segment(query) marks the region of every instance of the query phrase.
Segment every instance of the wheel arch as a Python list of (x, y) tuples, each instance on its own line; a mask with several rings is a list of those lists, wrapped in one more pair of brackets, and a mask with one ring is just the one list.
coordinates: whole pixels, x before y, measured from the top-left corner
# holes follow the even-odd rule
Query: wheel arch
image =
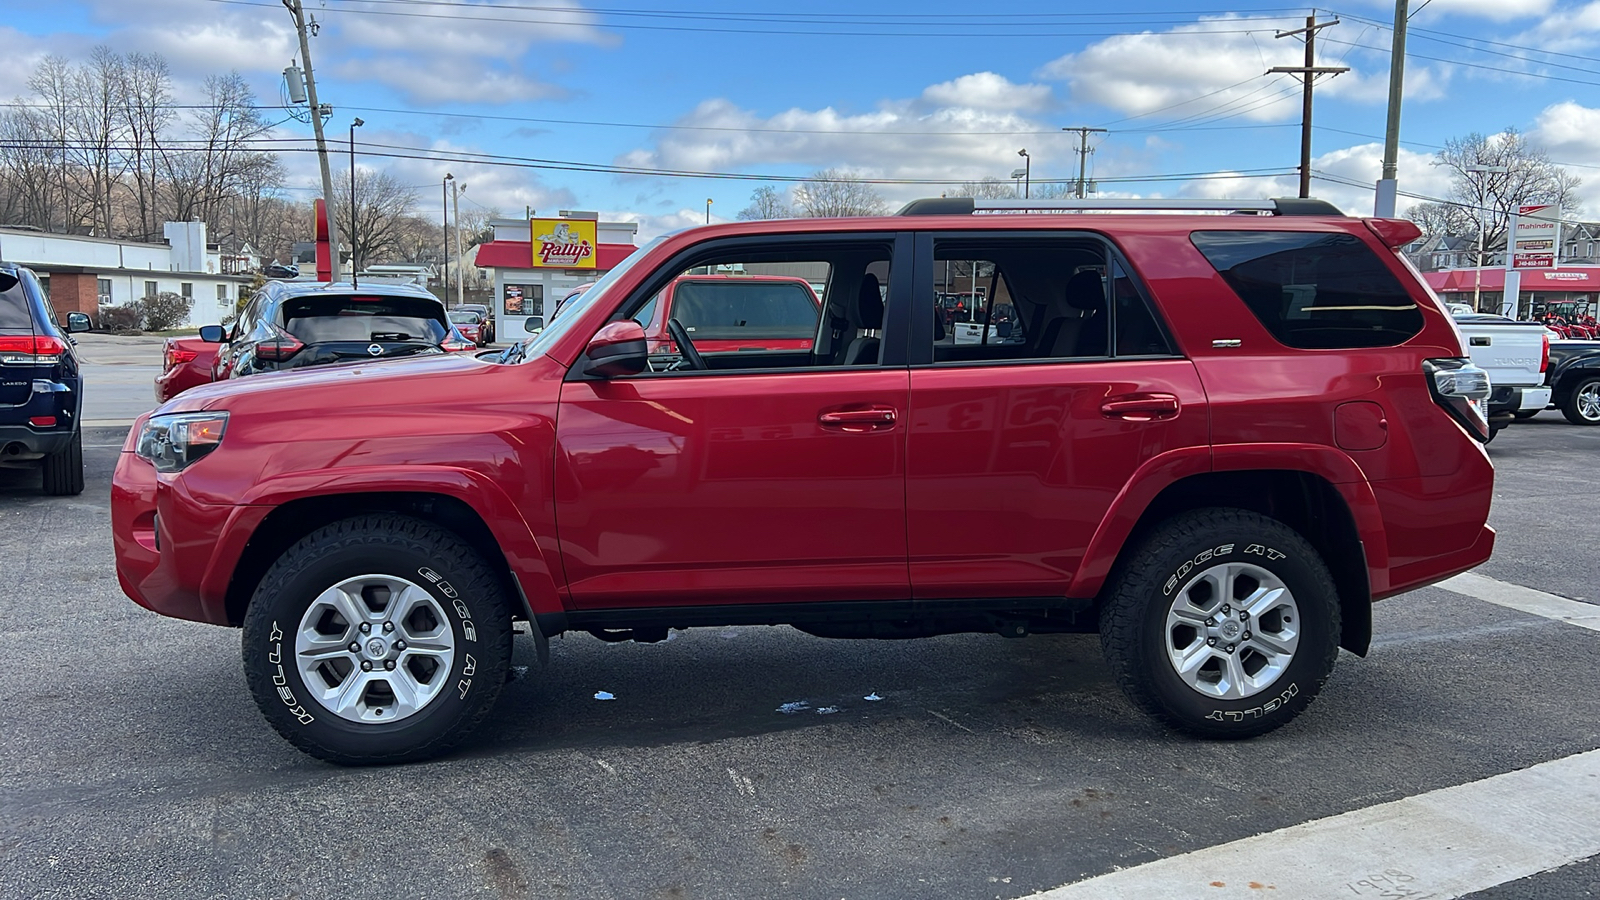
[[(228, 625), (241, 625), (250, 601), (265, 572), (291, 545), (317, 529), (337, 521), (373, 513), (386, 512), (415, 517), (453, 533), (480, 553), (500, 580), (515, 618), (531, 618), (533, 612), (523, 582), (530, 574), (514, 572), (500, 540), (479, 511), (461, 498), (440, 492), (399, 490), (330, 494), (295, 498), (273, 508), (253, 531), (228, 581), (224, 602)], [(546, 575), (550, 596), (555, 597), (555, 585)]]
[[(1284, 523), (1312, 543), (1332, 574), (1340, 602), (1342, 623), (1340, 646), (1362, 656), (1368, 651), (1371, 635), (1371, 599), (1374, 587), (1369, 571), (1368, 549), (1347, 496), (1357, 484), (1336, 485), (1323, 475), (1296, 469), (1239, 469), (1192, 474), (1167, 485), (1143, 508), (1106, 569), (1106, 575), (1089, 585), (1086, 578), (1075, 584), (1072, 596), (1099, 596), (1149, 533), (1176, 514), (1203, 508), (1233, 508), (1253, 511)], [(1376, 552), (1387, 557), (1380, 538)]]

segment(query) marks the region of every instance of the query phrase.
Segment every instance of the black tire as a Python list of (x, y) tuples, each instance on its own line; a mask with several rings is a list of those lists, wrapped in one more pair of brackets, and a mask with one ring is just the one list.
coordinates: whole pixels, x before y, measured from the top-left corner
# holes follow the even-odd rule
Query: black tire
[(1513, 413), (1514, 417), (1519, 420), (1524, 420), (1533, 418), (1543, 410), (1531, 409), (1525, 409), (1523, 410), (1518, 410)]
[[(1576, 425), (1591, 426), (1600, 425), (1600, 409), (1596, 409), (1591, 400), (1596, 391), (1600, 391), (1600, 376), (1589, 376), (1576, 383), (1566, 395), (1560, 407), (1561, 411), (1569, 423)], [(1584, 396), (1587, 391), (1589, 397)]]
[[(443, 754), (467, 737), (492, 709), (508, 671), (513, 637), (503, 585), (483, 559), (456, 536), (416, 519), (394, 514), (371, 514), (343, 520), (316, 530), (292, 546), (269, 568), (254, 594), (244, 620), (242, 653), (247, 682), (262, 713), (285, 739), (311, 756), (345, 765), (385, 764), (418, 760)], [(403, 711), (398, 697), (390, 692), (397, 721), (358, 720), (343, 716), (321, 701), (296, 663), (296, 640), (313, 619), (306, 616), (323, 592), (349, 580), (392, 578), (423, 589), (427, 596), (411, 595), (440, 642), (447, 629), (454, 654), (447, 667), (426, 654), (399, 652), (407, 649), (395, 640), (386, 657), (414, 674), (409, 684), (435, 692), (412, 712)], [(357, 637), (353, 647), (380, 633), (357, 634), (355, 626), (335, 615), (327, 633)], [(383, 689), (361, 688), (359, 699), (382, 698), (391, 676), (375, 670), (368, 685), (382, 682)], [(395, 595), (382, 591), (376, 598), (383, 604), (375, 614), (380, 616)], [(382, 715), (384, 705), (370, 702), (362, 716)], [(351, 667), (364, 654), (354, 653), (334, 664)], [(391, 635), (403, 635), (412, 625), (404, 621)], [(433, 665), (419, 678), (410, 667)], [(321, 689), (333, 689), (338, 683), (325, 681)]]
[(42, 461), (43, 489), (46, 494), (58, 496), (81, 494), (85, 487), (81, 429), (73, 432), (68, 444), (60, 450), (44, 457)]
[[(1115, 575), (1100, 616), (1102, 648), (1116, 680), (1136, 706), (1178, 730), (1198, 737), (1232, 739), (1254, 737), (1288, 723), (1311, 703), (1332, 671), (1338, 652), (1340, 613), (1336, 588), (1322, 559), (1304, 538), (1284, 524), (1260, 514), (1236, 509), (1206, 509), (1176, 515), (1144, 540)], [(1253, 623), (1264, 638), (1276, 624), (1278, 637), (1297, 624), (1297, 640), (1279, 672), (1247, 696), (1231, 699), (1208, 695), (1183, 680), (1168, 654), (1174, 640), (1192, 647), (1205, 662), (1195, 670), (1199, 681), (1214, 661), (1220, 670), (1231, 664), (1219, 651), (1223, 645), (1205, 646), (1207, 630), (1182, 624), (1169, 628), (1167, 616), (1181, 596), (1197, 597), (1202, 586), (1201, 576), (1229, 563), (1245, 564), (1282, 582), (1298, 615), (1291, 616), (1282, 607)], [(1269, 658), (1244, 639), (1237, 642), (1237, 664), (1242, 672), (1258, 658)], [(1247, 639), (1249, 625), (1219, 614), (1215, 621)], [(1251, 575), (1241, 576), (1235, 589), (1249, 590)], [(1258, 666), (1252, 678), (1268, 670)], [(1217, 613), (1232, 608), (1218, 604)]]

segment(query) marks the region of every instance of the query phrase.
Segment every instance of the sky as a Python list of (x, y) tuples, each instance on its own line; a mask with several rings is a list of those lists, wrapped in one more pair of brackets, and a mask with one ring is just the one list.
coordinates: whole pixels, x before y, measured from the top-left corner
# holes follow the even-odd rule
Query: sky
[[(336, 168), (348, 165), (345, 140), (352, 117), (366, 121), (357, 134), (358, 165), (385, 170), (418, 191), (420, 212), (438, 215), (445, 172), (467, 187), (461, 204), (510, 216), (580, 208), (639, 225), (640, 239), (705, 221), (733, 220), (762, 185), (786, 191), (810, 173), (833, 167), (872, 181), (892, 207), (988, 177), (1006, 179), (1027, 160), (1033, 184), (1077, 177), (1079, 136), (1062, 128), (1093, 127), (1085, 167), (1101, 196), (1258, 198), (1296, 194), (1302, 93), (1294, 76), (1265, 74), (1270, 67), (1303, 65), (1304, 44), (1276, 32), (1304, 28), (1308, 14), (1335, 24), (1318, 32), (1317, 64), (1351, 69), (1317, 81), (1311, 193), (1356, 214), (1371, 214), (1385, 126), (1394, 1), (1345, 0), (1333, 8), (1233, 4), (1220, 0), (901, 2), (866, 0), (773, 4), (712, 0), (596, 0), (304, 0), (320, 27), (311, 48), (321, 101), (336, 108), (328, 124)], [(1412, 0), (1398, 171), (1401, 207), (1446, 193), (1449, 179), (1431, 162), (1447, 139), (1516, 127), (1584, 181), (1578, 192), (1591, 218), (1600, 212), (1600, 0)], [(121, 52), (159, 52), (172, 66), (176, 103), (196, 103), (207, 75), (236, 70), (250, 83), (284, 146), (310, 146), (311, 127), (288, 116), (281, 71), (300, 55), (290, 15), (278, 0), (3, 0), (7, 65), (0, 70), (0, 97), (25, 96), (27, 75), (47, 52), (82, 61), (97, 43)], [(286, 150), (287, 196), (309, 198), (320, 191), (314, 154)]]

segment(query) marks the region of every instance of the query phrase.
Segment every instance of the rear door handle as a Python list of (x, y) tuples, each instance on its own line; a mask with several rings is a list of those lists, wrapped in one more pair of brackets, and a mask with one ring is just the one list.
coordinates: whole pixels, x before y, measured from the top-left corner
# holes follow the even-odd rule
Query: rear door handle
[(1177, 396), (1165, 393), (1143, 393), (1118, 396), (1107, 400), (1100, 405), (1101, 415), (1108, 418), (1118, 418), (1130, 421), (1146, 421), (1175, 418), (1179, 414), (1181, 406)]
[(887, 430), (893, 427), (897, 419), (897, 411), (889, 407), (871, 407), (863, 409), (848, 409), (827, 411), (819, 415), (818, 422), (824, 428), (851, 433), (858, 433)]

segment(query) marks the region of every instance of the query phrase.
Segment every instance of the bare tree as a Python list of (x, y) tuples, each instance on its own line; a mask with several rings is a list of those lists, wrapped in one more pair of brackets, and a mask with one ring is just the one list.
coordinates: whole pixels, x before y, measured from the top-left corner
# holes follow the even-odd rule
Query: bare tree
[(256, 107), (255, 97), (237, 70), (223, 76), (211, 76), (206, 79), (206, 103), (191, 116), (193, 149), (162, 151), (167, 216), (174, 221), (201, 220), (220, 230), (224, 201), (263, 167), (277, 165), (272, 155), (252, 149), (250, 142), (264, 134), (270, 127)]
[(786, 218), (793, 216), (793, 211), (783, 193), (771, 186), (761, 186), (754, 191), (749, 205), (737, 214), (738, 220), (760, 220)]
[(839, 169), (826, 169), (815, 173), (795, 188), (795, 204), (802, 217), (841, 217), (879, 215), (886, 211), (887, 204), (874, 188)]
[[(1582, 211), (1575, 192), (1581, 181), (1550, 161), (1544, 150), (1530, 144), (1526, 136), (1511, 127), (1498, 134), (1486, 136), (1477, 132), (1448, 140), (1444, 149), (1437, 153), (1433, 164), (1449, 170), (1453, 180), (1445, 202), (1458, 208), (1461, 212), (1446, 214), (1425, 204), (1420, 211), (1413, 207), (1412, 218), (1428, 232), (1476, 237), (1481, 218), (1484, 246), (1492, 248), (1505, 242), (1510, 222), (1520, 204), (1554, 204), (1565, 218), (1575, 217)], [(1470, 171), (1477, 167), (1504, 168), (1503, 172)]]
[(352, 251), (352, 264), (358, 270), (379, 261), (382, 257), (400, 255), (408, 218), (413, 218), (417, 201), (417, 193), (385, 172), (358, 169), (355, 181), (355, 205), (352, 211), (349, 175), (342, 173), (334, 179), (334, 208), (341, 234), (347, 240)]
[(42, 157), (52, 188), (47, 220), (36, 224), (47, 229), (69, 232), (82, 227), (90, 217), (92, 204), (84, 204), (84, 193), (79, 188), (80, 179), (67, 154), (69, 143), (75, 138), (74, 121), (77, 102), (74, 74), (68, 60), (55, 54), (43, 58), (27, 83), (36, 96), (38, 114), (33, 122), (38, 147), (45, 151)]
[(1019, 193), (1015, 185), (990, 175), (979, 181), (972, 181), (964, 182), (960, 187), (949, 192), (949, 196), (960, 197), (969, 197), (991, 199), (1013, 199), (1018, 197)]
[(140, 240), (156, 240), (160, 235), (157, 207), (160, 148), (174, 115), (169, 106), (171, 99), (171, 80), (167, 63), (160, 55), (135, 52), (126, 57), (124, 72), (122, 119), (128, 142), (126, 157), (133, 181), (134, 221), (128, 231)]

